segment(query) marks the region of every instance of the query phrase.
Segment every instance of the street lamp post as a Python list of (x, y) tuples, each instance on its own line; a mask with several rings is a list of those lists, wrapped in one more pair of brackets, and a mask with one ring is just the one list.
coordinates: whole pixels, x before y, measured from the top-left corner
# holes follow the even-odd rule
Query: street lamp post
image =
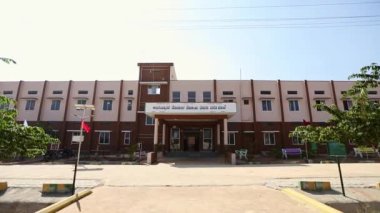
[(95, 108), (93, 105), (75, 104), (75, 108), (78, 110), (83, 110), (81, 118), (80, 130), (80, 134), (78, 142), (79, 142), (77, 157), (77, 160), (75, 165), (73, 181), (72, 192), (72, 196), (75, 192), (75, 185), (76, 179), (77, 167), (79, 163), (80, 155), (81, 145), (84, 139), (83, 132), (83, 124), (85, 117), (86, 109), (95, 110)]

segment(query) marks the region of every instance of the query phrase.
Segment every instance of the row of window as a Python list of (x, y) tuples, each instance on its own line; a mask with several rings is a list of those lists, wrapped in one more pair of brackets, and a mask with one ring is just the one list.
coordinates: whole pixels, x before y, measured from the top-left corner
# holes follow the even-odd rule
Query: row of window
[[(262, 100), (262, 111), (272, 111), (272, 100)], [(300, 109), (298, 100), (289, 100), (289, 110), (292, 111), (299, 111)], [(113, 101), (114, 100), (109, 100), (105, 99), (107, 100), (103, 100), (103, 110), (106, 111), (112, 111)], [(25, 110), (34, 110), (36, 101), (31, 99), (26, 101)], [(61, 102), (61, 100), (52, 100), (51, 105), (51, 110), (60, 110)], [(349, 110), (352, 106), (352, 101), (350, 100), (343, 100), (343, 106), (345, 111)], [(132, 100), (127, 100), (127, 110), (130, 111), (132, 110)], [(85, 99), (78, 99), (76, 104), (86, 104), (87, 100)], [(325, 104), (325, 100), (316, 100), (315, 104)], [(148, 125), (154, 125), (154, 121), (147, 121), (146, 124)], [(249, 104), (249, 100), (244, 100), (245, 105)], [(317, 107), (317, 111), (321, 111), (321, 107)], [(0, 106), (0, 109), (3, 109), (7, 106)], [(180, 102), (178, 101), (174, 101), (174, 99), (173, 98), (173, 102)], [(226, 103), (230, 100), (225, 100)]]
[[(275, 132), (263, 132), (263, 134), (264, 140), (263, 138), (264, 145), (276, 145), (276, 141)], [(98, 140), (99, 144), (110, 144), (111, 138), (111, 132), (109, 131), (99, 131), (99, 133)], [(210, 128), (207, 128), (203, 129), (203, 142), (207, 145), (211, 144), (212, 142), (212, 129)], [(173, 128), (171, 131), (171, 144), (175, 145), (179, 144), (180, 137), (180, 133), (179, 128)], [(130, 131), (127, 131), (123, 132), (123, 144), (126, 145), (130, 145), (131, 143), (131, 133)], [(236, 134), (238, 133), (233, 132), (229, 132), (228, 135), (228, 140), (227, 144), (230, 145), (235, 145), (236, 143)], [(303, 142), (297, 137), (293, 137), (292, 140), (292, 144), (295, 145), (303, 145)], [(80, 131), (72, 131), (72, 137), (80, 135)], [(78, 142), (72, 142), (73, 144)]]
[[(103, 101), (103, 110), (106, 111), (110, 111), (112, 110), (113, 100), (107, 100), (107, 99)], [(30, 99), (31, 100), (26, 100), (25, 110), (34, 110), (35, 108), (36, 100)], [(60, 110), (61, 102), (61, 100), (52, 100), (51, 105), (51, 110)], [(132, 110), (132, 100), (127, 100), (127, 110), (130, 111)], [(85, 99), (78, 99), (77, 102), (77, 104), (82, 104), (82, 105), (86, 104), (87, 100)]]

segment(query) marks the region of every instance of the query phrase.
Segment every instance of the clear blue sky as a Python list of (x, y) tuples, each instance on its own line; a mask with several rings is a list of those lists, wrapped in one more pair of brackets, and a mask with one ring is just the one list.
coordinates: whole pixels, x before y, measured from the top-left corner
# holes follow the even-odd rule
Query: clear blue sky
[(112, 0), (108, 1), (86, 0), (81, 1), (69, 0), (62, 1), (40, 0), (14, 0), (1, 2), (0, 17), (2, 24), (0, 31), (0, 56), (13, 58), (18, 62), (17, 66), (0, 63), (1, 81), (16, 80), (137, 80), (137, 62), (174, 62), (178, 79), (239, 79), (239, 69), (242, 73), (242, 79), (273, 80), (346, 80), (348, 75), (359, 71), (360, 67), (375, 62), (380, 63), (380, 0), (214, 0), (185, 0), (181, 1), (169, 0), (136, 1)]

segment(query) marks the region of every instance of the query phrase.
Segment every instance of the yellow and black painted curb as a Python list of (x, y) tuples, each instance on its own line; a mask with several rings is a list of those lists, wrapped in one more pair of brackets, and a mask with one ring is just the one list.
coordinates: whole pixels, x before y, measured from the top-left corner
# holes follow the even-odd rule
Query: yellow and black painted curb
[(380, 189), (380, 181), (378, 184), (377, 182), (376, 188), (379, 189)]
[(42, 193), (70, 193), (72, 190), (73, 185), (71, 184), (64, 184), (48, 183), (44, 183), (42, 186)]
[(330, 182), (326, 182), (312, 181), (300, 181), (300, 187), (302, 190), (311, 191), (326, 191), (331, 190), (331, 186)]
[(91, 194), (92, 192), (91, 188), (86, 190), (82, 191), (75, 194), (58, 202), (53, 204), (38, 211), (35, 213), (54, 213), (62, 209), (79, 200)]
[(6, 191), (8, 187), (8, 186), (7, 182), (0, 182), (0, 192)]
[(297, 199), (317, 209), (321, 212), (330, 213), (344, 213), (340, 211), (333, 208), (314, 199), (306, 196), (301, 193), (298, 192), (293, 189), (287, 188), (283, 189), (281, 191), (289, 196)]

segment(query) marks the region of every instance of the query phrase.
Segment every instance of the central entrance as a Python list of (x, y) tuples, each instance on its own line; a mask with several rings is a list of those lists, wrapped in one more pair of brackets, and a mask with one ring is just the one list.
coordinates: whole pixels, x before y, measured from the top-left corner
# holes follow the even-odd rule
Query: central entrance
[(211, 127), (178, 127), (176, 126), (171, 128), (170, 133), (171, 131), (170, 138), (170, 151), (198, 152), (203, 151), (207, 152), (208, 151), (214, 151), (213, 149), (214, 145), (213, 134), (214, 129)]

